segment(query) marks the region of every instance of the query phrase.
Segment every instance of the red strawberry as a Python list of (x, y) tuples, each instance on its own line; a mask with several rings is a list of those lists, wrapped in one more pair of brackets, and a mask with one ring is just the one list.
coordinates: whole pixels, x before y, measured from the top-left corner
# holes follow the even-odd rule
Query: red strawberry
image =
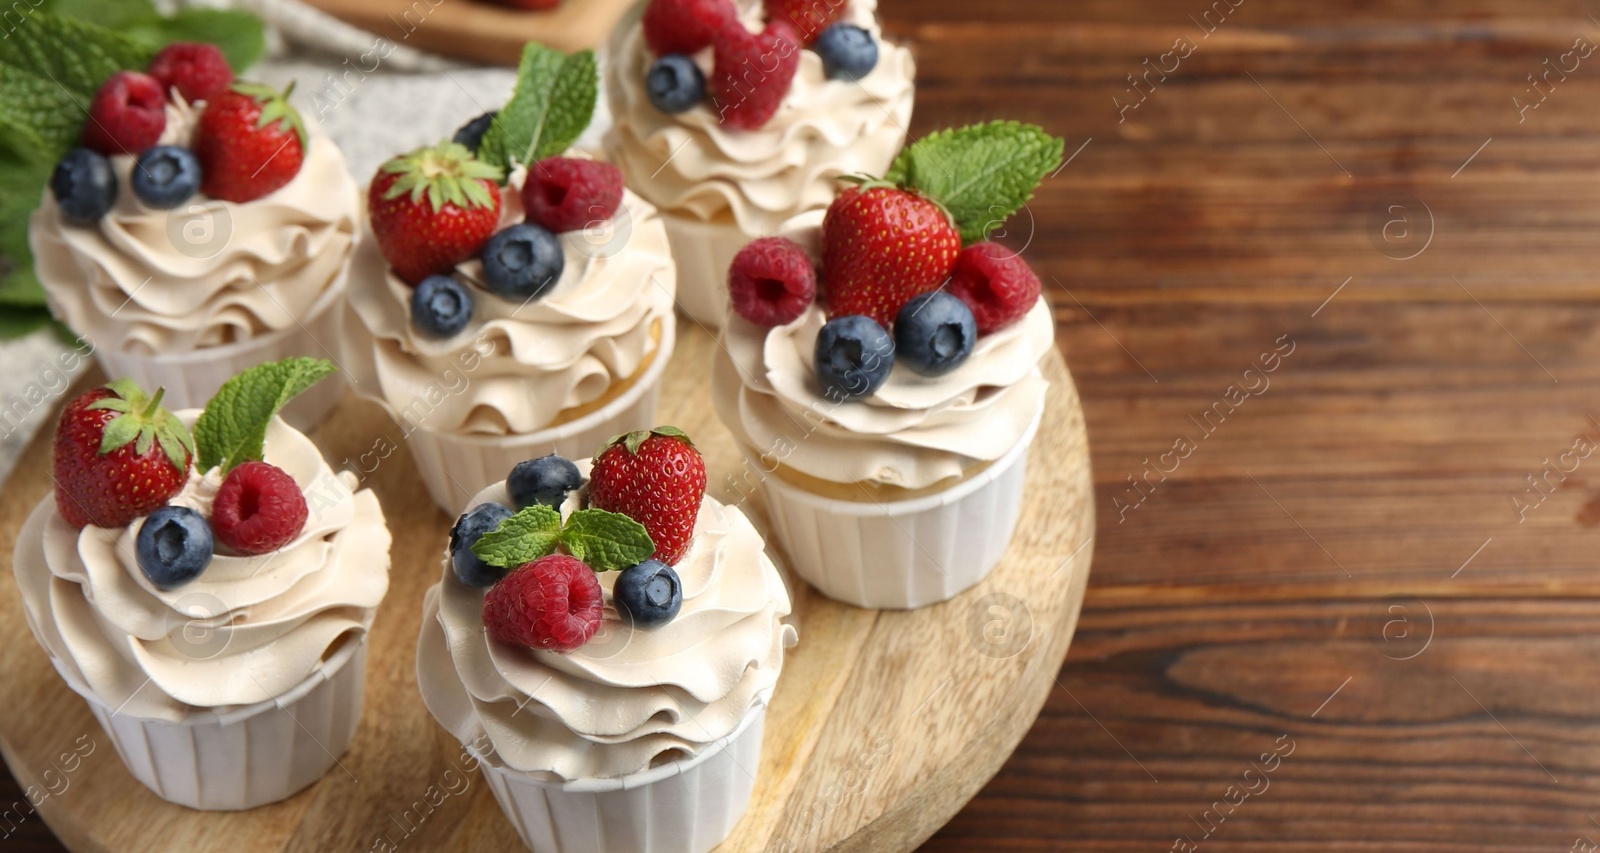
[(1025, 316), (1038, 300), (1041, 292), (1041, 281), (1019, 255), (1000, 245), (989, 242), (980, 242), (970, 246), (961, 252), (951, 276), (949, 292), (961, 299), (972, 310), (979, 334), (987, 334), (1010, 325)]
[(708, 85), (720, 122), (739, 129), (754, 130), (763, 127), (777, 111), (788, 92), (799, 66), (801, 50), (800, 40), (793, 28), (784, 22), (773, 21), (760, 33), (752, 34), (736, 23), (723, 31), (714, 42), (714, 66)]
[(624, 183), (622, 173), (615, 165), (579, 158), (551, 157), (537, 162), (528, 169), (521, 195), (527, 220), (557, 234), (601, 226), (612, 218), (624, 198)]
[(225, 92), (235, 78), (221, 51), (216, 45), (207, 43), (176, 42), (162, 49), (152, 60), (147, 72), (159, 81), (165, 95), (174, 87), (187, 102), (208, 101)]
[(91, 524), (107, 528), (121, 527), (163, 506), (185, 486), (195, 443), (180, 420), (160, 406), (161, 390), (151, 399), (131, 380), (123, 379), (79, 396), (67, 405), (58, 422), (53, 464), (57, 508), (63, 519), (76, 528)]
[(733, 309), (741, 317), (758, 326), (769, 327), (786, 325), (798, 318), (813, 304), (816, 294), (816, 273), (810, 259), (799, 245), (789, 239), (778, 237), (765, 237), (748, 244), (734, 257), (729, 274), (729, 293)]
[(492, 638), (511, 645), (565, 653), (581, 648), (597, 632), (603, 617), (603, 591), (593, 570), (583, 562), (569, 555), (552, 554), (520, 566), (500, 580), (488, 591), (483, 600), (482, 617), (485, 627)]
[(449, 273), (458, 263), (477, 254), (496, 229), (500, 215), (499, 169), (476, 159), (465, 146), (450, 141), (431, 148), (425, 147), (386, 162), (372, 180), (367, 201), (371, 224), (380, 250), (398, 277), (414, 286), (429, 275)]
[(830, 318), (861, 313), (889, 329), (900, 308), (914, 295), (937, 289), (948, 277), (960, 251), (961, 239), (946, 213), (931, 200), (893, 187), (870, 184), (847, 189), (836, 198), (824, 217), (822, 241), (822, 274)]
[(805, 44), (810, 45), (825, 30), (840, 19), (848, 7), (848, 0), (765, 0), (766, 15), (769, 21), (780, 21), (790, 25), (802, 37)]
[(286, 101), (294, 86), (281, 93), (269, 87), (251, 83), (234, 83), (229, 89), (209, 100), (198, 122), (193, 148), (202, 170), (201, 190), (214, 198), (241, 203), (264, 197), (289, 183), (301, 169), (307, 141), (300, 115)]
[(652, 430), (634, 432), (612, 439), (596, 454), (591, 474), (590, 493), (592, 507), (627, 515), (645, 527), (656, 547), (654, 558), (673, 566), (687, 553), (706, 486), (705, 462), (686, 434), (674, 427), (664, 426)]
[(643, 14), (641, 23), (646, 43), (656, 56), (671, 54), (693, 54), (710, 45), (720, 32), (729, 27), (738, 27), (736, 11), (730, 0), (652, 0)]
[(136, 155), (157, 143), (166, 126), (166, 93), (156, 78), (138, 72), (122, 71), (110, 76), (100, 87), (91, 103), (81, 139), (83, 145), (108, 156), (119, 154)]
[(242, 463), (227, 474), (217, 492), (212, 508), (211, 527), (217, 540), (240, 554), (257, 555), (277, 550), (295, 539), (304, 528), (308, 515), (308, 506), (302, 491), (290, 475), (271, 463), (251, 460)]

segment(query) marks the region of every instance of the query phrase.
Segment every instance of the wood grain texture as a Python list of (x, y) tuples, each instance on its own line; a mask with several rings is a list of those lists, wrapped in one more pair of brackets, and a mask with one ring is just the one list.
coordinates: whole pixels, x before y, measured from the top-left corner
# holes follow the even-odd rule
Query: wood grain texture
[[(1009, 553), (989, 579), (949, 602), (912, 612), (878, 612), (837, 605), (791, 580), (801, 643), (788, 659), (767, 718), (762, 765), (749, 815), (722, 850), (909, 850), (933, 833), (989, 780), (1024, 735), (1052, 690), (1083, 600), (1092, 548), (1083, 547), (1093, 528), (1092, 488), (1080, 401), (1059, 356), (1044, 363), (1054, 387), (1029, 469), (1028, 500)], [(39, 809), (67, 847), (80, 853), (186, 850), (368, 850), (382, 838), (404, 849), (455, 851), (521, 848), (516, 835), (475, 773), (460, 773), (462, 747), (429, 716), (417, 692), (414, 663), (423, 592), (438, 579), (438, 561), (452, 521), (433, 507), (403, 449), (376, 465), (364, 482), (378, 493), (393, 535), (391, 586), (370, 633), (364, 720), (349, 751), (319, 783), (288, 801), (243, 813), (204, 814), (163, 803), (129, 776), (80, 698), (64, 686), (30, 636), (13, 583), (0, 583), (0, 639), (11, 652), (0, 659), (0, 679), (17, 700), (0, 706), (0, 749), (22, 785), (57, 791)], [(662, 389), (663, 419), (694, 434), (712, 473), (742, 470), (734, 442), (712, 415), (705, 372), (716, 344), (702, 329), (684, 328)], [(336, 468), (367, 469), (356, 459), (382, 436), (400, 446), (399, 427), (376, 407), (348, 394), (333, 416), (312, 435)], [(20, 523), (34, 504), (50, 492), (46, 434), (37, 439), (0, 498), (0, 553), (10, 555)], [(82, 734), (93, 750), (66, 770), (51, 768)], [(745, 500), (711, 477), (711, 493), (729, 503)], [(755, 500), (742, 505), (759, 518)]]

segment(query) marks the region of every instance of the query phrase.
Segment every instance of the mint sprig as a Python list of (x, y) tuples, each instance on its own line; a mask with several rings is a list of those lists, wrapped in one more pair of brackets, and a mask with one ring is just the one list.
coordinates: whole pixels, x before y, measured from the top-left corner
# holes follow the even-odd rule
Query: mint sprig
[(472, 552), (486, 563), (500, 568), (511, 569), (554, 553), (559, 546), (597, 572), (622, 570), (648, 559), (655, 551), (655, 546), (645, 528), (636, 521), (622, 514), (591, 508), (573, 512), (563, 526), (559, 513), (550, 507), (536, 504), (528, 507), (503, 522), (495, 530), (485, 533), (472, 547)]
[(295, 357), (280, 361), (258, 365), (228, 380), (209, 401), (194, 427), (194, 440), (199, 452), (201, 472), (219, 466), (224, 474), (242, 462), (262, 459), (266, 429), (272, 418), (293, 398), (335, 371), (334, 365), (325, 360), (306, 357)]
[(892, 165), (885, 181), (916, 191), (942, 205), (951, 216), (964, 243), (982, 240), (1026, 204), (1044, 177), (1059, 165), (1064, 149), (1064, 140), (1050, 135), (1037, 126), (1011, 121), (998, 121), (931, 133), (904, 149)]
[(569, 55), (536, 43), (529, 43), (524, 49), (519, 65), (518, 78), (510, 100), (500, 109), (480, 145), (477, 158), (503, 169), (508, 174), (516, 164), (526, 165), (564, 152), (577, 140), (593, 119), (598, 93), (598, 73), (593, 50), (585, 50)]

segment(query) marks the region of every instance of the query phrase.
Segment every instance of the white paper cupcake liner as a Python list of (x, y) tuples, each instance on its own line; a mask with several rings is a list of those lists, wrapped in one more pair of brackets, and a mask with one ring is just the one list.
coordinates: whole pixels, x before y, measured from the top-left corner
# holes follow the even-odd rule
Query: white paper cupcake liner
[(748, 807), (759, 765), (766, 706), (763, 702), (750, 709), (735, 732), (711, 744), (694, 757), (621, 778), (576, 780), (564, 783), (538, 781), (525, 773), (497, 766), (493, 756), (480, 757), (480, 772), (526, 846), (538, 853), (707, 853), (728, 837)]
[(677, 304), (680, 309), (709, 330), (714, 331), (723, 327), (730, 305), (727, 289), (728, 271), (736, 254), (754, 238), (744, 233), (737, 225), (711, 223), (663, 211), (661, 215), (677, 269)]
[(648, 368), (625, 393), (598, 410), (570, 422), (534, 433), (503, 436), (482, 436), (442, 433), (416, 428), (405, 437), (430, 496), (451, 517), (465, 510), (471, 498), (484, 488), (505, 479), (515, 464), (553, 452), (569, 458), (588, 458), (603, 442), (624, 432), (655, 426), (660, 380), (675, 347), (675, 321), (669, 317), (664, 319), (660, 344)]
[[(110, 379), (131, 378), (151, 394), (158, 387), (166, 389), (162, 404), (170, 410), (203, 407), (226, 380), (253, 366), (295, 356), (305, 356), (335, 360), (334, 350), (339, 338), (339, 312), (333, 309), (343, 301), (346, 275), (342, 271), (307, 313), (292, 326), (235, 343), (180, 352), (143, 355), (121, 352), (109, 347), (96, 347), (95, 356)], [(345, 380), (337, 374), (316, 384), (289, 404), (283, 413), (287, 422), (305, 432), (321, 421), (341, 398)]]
[(947, 600), (983, 580), (1004, 555), (1020, 515), (1028, 451), (1042, 417), (1043, 405), (1016, 446), (979, 473), (937, 494), (896, 502), (845, 501), (818, 496), (771, 475), (761, 485), (775, 539), (783, 549), (794, 572), (828, 597), (854, 606), (879, 609), (913, 609)]
[(249, 809), (288, 798), (323, 777), (349, 745), (361, 716), (366, 653), (365, 636), (346, 641), (319, 671), (283, 696), (223, 713), (198, 709), (182, 722), (138, 718), (120, 713), (92, 697), (84, 697), (131, 774), (163, 800), (195, 809), (214, 811)]

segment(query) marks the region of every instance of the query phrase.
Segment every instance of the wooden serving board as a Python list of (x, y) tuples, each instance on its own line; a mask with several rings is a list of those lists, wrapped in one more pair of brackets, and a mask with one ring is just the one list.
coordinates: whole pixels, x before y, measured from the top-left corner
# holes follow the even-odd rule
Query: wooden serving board
[[(1074, 632), (1088, 577), (1094, 516), (1084, 420), (1075, 387), (1058, 353), (1044, 362), (1053, 390), (1028, 469), (1028, 499), (1008, 556), (986, 581), (949, 602), (911, 612), (879, 612), (840, 605), (791, 580), (801, 641), (787, 661), (769, 712), (758, 784), (750, 809), (723, 851), (892, 851), (913, 848), (943, 825), (991, 778), (1027, 732), (1049, 695)], [(23, 787), (49, 793), (38, 809), (66, 845), (79, 853), (224, 849), (246, 853), (404, 849), (456, 851), (521, 849), (517, 837), (477, 773), (458, 774), (460, 747), (427, 713), (417, 691), (413, 662), (423, 592), (439, 578), (438, 560), (452, 520), (434, 508), (416, 476), (395, 424), (379, 408), (350, 395), (313, 436), (337, 468), (363, 469), (360, 457), (382, 439), (402, 446), (365, 478), (379, 496), (394, 535), (391, 587), (371, 630), (364, 717), (351, 748), (319, 783), (287, 801), (243, 813), (202, 813), (164, 803), (130, 777), (79, 697), (62, 683), (29, 633), (9, 570), (0, 581), (0, 680), (9, 696), (0, 706), (0, 751)], [(689, 430), (707, 457), (712, 489), (739, 461), (731, 438), (713, 416), (705, 376), (715, 342), (705, 331), (684, 328), (663, 388), (661, 420)], [(36, 439), (0, 496), (0, 553), (9, 557), (25, 515), (49, 492), (49, 430)], [(85, 734), (99, 746), (80, 762), (61, 762)]]
[(306, 0), (310, 5), (362, 29), (418, 49), (472, 61), (515, 66), (527, 42), (534, 41), (568, 52), (601, 45), (632, 0), (567, 0), (551, 11), (532, 11), (507, 8), (476, 0)]

